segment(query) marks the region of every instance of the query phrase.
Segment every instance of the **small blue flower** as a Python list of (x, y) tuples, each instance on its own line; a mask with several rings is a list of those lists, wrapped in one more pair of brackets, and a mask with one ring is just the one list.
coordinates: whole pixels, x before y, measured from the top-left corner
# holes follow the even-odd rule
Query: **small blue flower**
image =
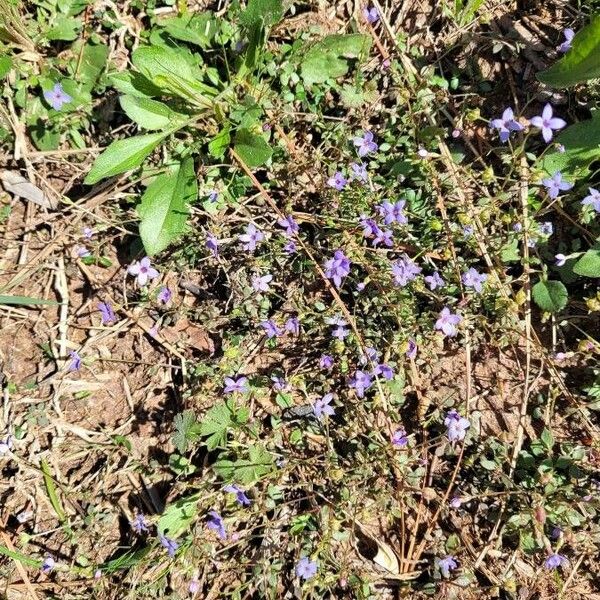
[(51, 105), (53, 109), (57, 110), (61, 110), (63, 105), (72, 101), (72, 97), (70, 96), (64, 91), (61, 83), (56, 83), (52, 89), (43, 92), (44, 97), (47, 102)]
[(176, 541), (169, 538), (159, 533), (159, 539), (160, 543), (167, 551), (169, 557), (174, 557), (176, 552), (179, 547), (179, 543)]
[(454, 557), (450, 556), (446, 556), (444, 559), (440, 559), (438, 565), (440, 571), (444, 577), (449, 577), (450, 571), (456, 569), (458, 565)]
[(318, 568), (318, 561), (312, 561), (307, 557), (302, 557), (298, 562), (295, 569), (297, 576), (302, 579), (307, 580), (315, 576), (317, 572)]
[(207, 523), (207, 527), (217, 533), (221, 539), (226, 539), (227, 536), (224, 522), (222, 518), (216, 511), (213, 510), (208, 513), (209, 515)]
[(240, 505), (245, 506), (249, 506), (251, 502), (244, 491), (238, 486), (234, 484), (229, 484), (222, 489), (226, 492), (236, 494), (236, 500)]

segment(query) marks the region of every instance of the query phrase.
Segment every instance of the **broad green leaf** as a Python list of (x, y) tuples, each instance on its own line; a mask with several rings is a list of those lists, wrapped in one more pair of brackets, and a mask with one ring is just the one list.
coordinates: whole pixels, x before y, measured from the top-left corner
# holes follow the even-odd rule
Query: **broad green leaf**
[(212, 407), (206, 414), (202, 420), (200, 431), (202, 436), (207, 438), (206, 443), (208, 449), (213, 450), (220, 446), (224, 446), (227, 436), (227, 430), (235, 424), (232, 411), (226, 402), (222, 402)]
[(178, 451), (182, 454), (186, 451), (189, 443), (192, 443), (197, 440), (200, 435), (200, 426), (195, 417), (194, 411), (190, 410), (186, 410), (175, 416), (174, 421), (175, 432), (172, 437), (173, 442)]
[(84, 83), (88, 90), (95, 84), (101, 74), (107, 66), (109, 51), (109, 47), (104, 44), (98, 44), (86, 43), (82, 51), (81, 43), (76, 42), (72, 48), (72, 52), (78, 56), (81, 51), (81, 60), (79, 64), (79, 68), (77, 68), (77, 61), (72, 61), (69, 65), (69, 69), (73, 77), (79, 82)]
[(592, 114), (592, 119), (573, 124), (558, 135), (556, 141), (564, 147), (564, 152), (555, 151), (548, 154), (541, 160), (541, 166), (548, 175), (552, 176), (556, 171), (560, 171), (570, 182), (581, 176), (585, 176), (591, 163), (600, 157), (600, 110), (594, 110)]
[(537, 305), (543, 310), (547, 312), (557, 312), (561, 310), (567, 305), (568, 297), (568, 293), (566, 288), (562, 282), (558, 281), (549, 280), (547, 281), (540, 281), (533, 286), (532, 291), (533, 298)]
[(547, 70), (537, 73), (537, 78), (542, 82), (553, 87), (567, 87), (596, 78), (600, 78), (600, 15), (596, 15), (591, 18), (590, 23), (576, 34), (572, 41), (570, 50), (557, 62)]
[(274, 462), (273, 457), (263, 445), (251, 445), (248, 450), (248, 458), (240, 459), (235, 461), (225, 460), (218, 460), (213, 466), (215, 471), (220, 477), (226, 481), (233, 481), (247, 487), (274, 471)]
[(209, 48), (213, 39), (218, 30), (218, 23), (213, 14), (209, 12), (193, 13), (180, 16), (163, 19), (158, 21), (158, 25), (164, 28), (167, 33), (172, 37), (179, 40), (197, 45), (204, 49)]
[(166, 105), (161, 102), (140, 96), (132, 96), (127, 95), (119, 97), (119, 100), (122, 108), (129, 118), (135, 122), (141, 128), (150, 130), (165, 129), (172, 125), (178, 120), (181, 124), (186, 117), (172, 110)]
[(311, 85), (315, 83), (322, 83), (330, 79), (335, 79), (344, 75), (348, 72), (349, 64), (347, 59), (359, 57), (368, 53), (371, 43), (371, 37), (361, 34), (335, 34), (326, 37), (309, 48), (301, 62), (301, 75), (306, 85)]
[(112, 142), (108, 148), (101, 154), (97, 157), (91, 170), (83, 182), (86, 184), (93, 184), (104, 178), (116, 175), (138, 167), (163, 139), (167, 137), (171, 131), (156, 133), (137, 136)]
[(208, 147), (209, 153), (212, 157), (217, 158), (223, 157), (225, 153), (231, 142), (230, 129), (228, 124), (223, 127), (223, 129), (209, 142)]
[(169, 505), (159, 519), (157, 525), (158, 532), (171, 538), (175, 538), (188, 528), (191, 523), (197, 515), (197, 507), (200, 496), (200, 492), (178, 500), (173, 504)]
[(46, 38), (50, 41), (60, 40), (61, 41), (72, 41), (77, 39), (81, 25), (81, 20), (72, 17), (64, 16), (59, 16), (52, 27), (46, 32)]
[(197, 197), (198, 191), (193, 159), (191, 157), (186, 159), (177, 167), (170, 172), (159, 175), (147, 188), (137, 209), (141, 220), (139, 228), (140, 234), (146, 253), (151, 256), (163, 250), (184, 233), (190, 205)]
[(273, 25), (279, 22), (283, 16), (284, 11), (282, 0), (248, 0), (247, 7), (240, 17), (241, 24), (247, 27), (254, 27), (261, 24), (268, 26)]
[(109, 74), (110, 81), (115, 89), (123, 94), (136, 96), (149, 97), (156, 97), (161, 96), (162, 90), (141, 74), (133, 71), (126, 71), (124, 72)]
[(239, 129), (236, 134), (235, 139), (235, 150), (249, 168), (255, 168), (260, 166), (267, 162), (272, 154), (272, 149), (262, 135), (255, 134), (246, 129)]
[(9, 55), (0, 56), (0, 78), (4, 78), (8, 73), (12, 67), (12, 59)]
[(577, 274), (583, 276), (594, 278), (600, 277), (600, 249), (595, 248), (589, 250), (577, 261), (573, 267), (573, 271)]
[(22, 306), (35, 305), (51, 305), (55, 306), (58, 305), (58, 302), (50, 300), (36, 298), (24, 296), (20, 296), (0, 295), (0, 305), (18, 305)]

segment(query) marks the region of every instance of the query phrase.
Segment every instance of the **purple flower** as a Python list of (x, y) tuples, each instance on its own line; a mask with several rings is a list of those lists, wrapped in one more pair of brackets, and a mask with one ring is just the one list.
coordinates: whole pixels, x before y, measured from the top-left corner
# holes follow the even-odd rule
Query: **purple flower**
[(145, 517), (142, 513), (138, 513), (135, 517), (130, 523), (131, 528), (137, 533), (140, 534), (144, 532), (148, 532), (148, 527), (149, 523), (147, 522)]
[(190, 581), (188, 588), (188, 592), (193, 595), (197, 593), (200, 589), (200, 582), (195, 575)]
[(513, 226), (513, 231), (517, 233), (521, 232), (523, 228), (522, 224), (520, 222), (516, 222)]
[(551, 222), (546, 222), (539, 224), (539, 232), (541, 235), (550, 236), (553, 234), (553, 226)]
[(411, 281), (415, 279), (422, 269), (415, 264), (406, 254), (403, 257), (392, 264), (392, 271), (395, 284), (402, 287), (406, 286)]
[(273, 319), (269, 319), (260, 323), (261, 327), (263, 328), (268, 339), (272, 339), (272, 338), (280, 336), (283, 332), (278, 326)]
[(361, 215), (359, 220), (360, 224), (363, 228), (363, 237), (373, 237), (379, 234), (380, 229), (376, 222), (373, 218), (366, 217), (365, 215)]
[[(13, 445), (12, 441), (12, 437), (9, 433), (4, 439), (5, 440), (0, 441), (0, 455), (2, 455), (6, 454), (12, 449)], [(17, 516), (18, 520), (19, 516)], [(19, 513), (22, 514), (24, 513)], [(18, 521), (21, 522), (23, 521)]]
[(318, 569), (318, 561), (312, 561), (307, 557), (302, 557), (298, 562), (295, 568), (296, 575), (302, 579), (307, 580), (315, 576)]
[(355, 163), (351, 163), (350, 166), (352, 172), (350, 176), (350, 180), (357, 180), (365, 183), (368, 181), (368, 177), (366, 165), (362, 164)]
[(537, 128), (541, 129), (544, 140), (548, 143), (552, 140), (553, 134), (553, 130), (560, 130), (566, 126), (566, 122), (562, 119), (553, 116), (553, 109), (550, 104), (546, 104), (541, 115), (532, 117), (529, 122)]
[(372, 242), (372, 245), (375, 247), (381, 243), (388, 247), (392, 247), (394, 244), (392, 236), (393, 236), (393, 232), (390, 230), (385, 230), (379, 229), (375, 238)]
[(581, 202), (582, 205), (591, 205), (596, 212), (600, 213), (600, 193), (597, 189), (589, 187), (589, 195), (584, 198)]
[(474, 231), (474, 227), (471, 225), (465, 225), (463, 228), (463, 235), (465, 239), (469, 238), (473, 233)]
[(450, 500), (449, 504), (451, 508), (458, 509), (462, 504), (462, 500), (459, 496), (455, 496)]
[(291, 317), (286, 320), (284, 326), (284, 330), (289, 333), (296, 336), (300, 335), (300, 323), (298, 317)]
[(286, 380), (280, 377), (274, 376), (272, 376), (271, 379), (273, 383), (273, 387), (275, 390), (280, 392), (285, 391), (291, 389), (289, 385), (286, 381)]
[(249, 223), (244, 234), (239, 235), (238, 239), (243, 242), (243, 249), (248, 252), (252, 253), (256, 250), (257, 244), (265, 239), (265, 235), (252, 223)]
[(565, 191), (570, 190), (573, 186), (573, 184), (562, 180), (562, 174), (560, 171), (556, 171), (552, 177), (548, 178), (542, 179), (542, 183), (547, 189), (548, 194), (551, 199), (557, 198), (561, 191)]
[(330, 318), (326, 318), (325, 321), (330, 325), (334, 326), (331, 336), (341, 341), (347, 337), (351, 332), (346, 328), (348, 324), (339, 314), (335, 316)]
[(367, 365), (370, 361), (374, 363), (378, 360), (380, 354), (375, 348), (371, 347), (367, 347), (365, 350), (365, 354), (361, 355), (359, 361), (361, 365)]
[(408, 220), (404, 212), (406, 203), (404, 200), (400, 200), (393, 204), (388, 201), (385, 201), (376, 207), (385, 224), (389, 225), (395, 222), (401, 224), (407, 224)]
[(217, 202), (218, 198), (218, 191), (213, 189), (214, 190), (210, 190), (208, 194), (208, 200), (212, 203), (213, 203)]
[(90, 251), (85, 247), (80, 246), (76, 247), (76, 253), (77, 257), (82, 258), (88, 257), (92, 255), (91, 254)]
[(236, 494), (236, 500), (240, 505), (245, 506), (249, 506), (251, 502), (243, 490), (238, 486), (234, 484), (229, 484), (222, 489), (226, 492)]
[(93, 236), (94, 232), (92, 231), (94, 230), (89, 227), (84, 227), (82, 231), (83, 231), (83, 235), (85, 239), (90, 240)]
[(337, 191), (341, 191), (347, 185), (348, 181), (343, 175), (340, 171), (336, 171), (333, 176), (332, 176), (327, 180), (327, 184), (331, 187), (336, 189)]
[(214, 234), (208, 231), (206, 238), (206, 247), (210, 250), (214, 257), (218, 257), (218, 247), (220, 242)]
[(394, 432), (391, 439), (392, 446), (404, 447), (408, 444), (408, 440), (405, 429), (401, 427)]
[(414, 359), (417, 355), (418, 347), (414, 339), (410, 338), (408, 341), (407, 349), (406, 352), (406, 356), (410, 359)]
[(417, 155), (421, 158), (427, 158), (429, 154), (427, 150), (421, 146), (420, 146), (417, 152)]
[(161, 545), (167, 550), (168, 556), (172, 558), (175, 554), (179, 546), (178, 542), (167, 537), (159, 533), (159, 540)]
[(253, 276), (251, 283), (253, 289), (257, 292), (268, 292), (270, 288), (269, 285), (273, 278), (272, 274), (267, 274), (263, 276), (257, 275)]
[(350, 381), (350, 387), (355, 388), (356, 393), (359, 398), (363, 398), (365, 392), (372, 384), (372, 380), (370, 375), (358, 369), (353, 376)]
[(373, 371), (373, 375), (380, 376), (389, 381), (393, 379), (394, 375), (393, 369), (388, 365), (384, 363), (379, 363), (381, 364), (376, 365)]
[(290, 255), (296, 253), (297, 251), (297, 245), (295, 241), (291, 240), (290, 240), (284, 245), (283, 249), (286, 253)]
[(289, 215), (286, 217), (278, 220), (277, 224), (285, 229), (284, 235), (287, 237), (291, 237), (299, 231), (299, 226), (291, 215)]
[(451, 313), (449, 307), (444, 307), (440, 313), (438, 319), (435, 324), (435, 329), (441, 331), (445, 335), (451, 337), (455, 336), (457, 333), (457, 325), (462, 321), (462, 317), (460, 315)]
[(560, 253), (555, 255), (555, 264), (557, 267), (561, 267), (566, 263), (567, 257), (563, 254)]
[(324, 370), (328, 370), (332, 368), (334, 364), (334, 358), (329, 355), (325, 354), (321, 356), (319, 363), (320, 368)]
[(146, 256), (139, 261), (134, 262), (128, 269), (128, 273), (136, 278), (137, 284), (141, 287), (145, 286), (148, 282), (150, 280), (157, 278), (159, 274), (158, 271), (151, 266), (150, 258)]
[(316, 400), (313, 406), (314, 413), (317, 418), (322, 419), (323, 416), (333, 416), (335, 412), (334, 408), (330, 404), (333, 399), (333, 394), (330, 393), (325, 395), (321, 398)]
[(501, 118), (497, 119), (492, 119), (490, 122), (490, 127), (499, 131), (499, 135), (501, 143), (506, 143), (510, 136), (511, 131), (523, 131), (523, 126), (514, 119), (514, 114), (512, 108), (508, 107), (504, 111)]
[(46, 574), (50, 573), (55, 566), (56, 565), (56, 561), (50, 556), (48, 556), (44, 558), (44, 559), (41, 566), (41, 571)]
[(170, 289), (166, 286), (162, 286), (159, 291), (157, 298), (158, 301), (164, 303), (162, 304), (167, 304), (171, 301), (172, 297), (172, 293)]
[(573, 29), (568, 28), (563, 31), (564, 38), (565, 36), (565, 41), (560, 44), (557, 48), (558, 53), (565, 53), (571, 48), (571, 44), (574, 37), (575, 33)]
[(207, 525), (208, 528), (216, 532), (222, 540), (226, 538), (227, 535), (223, 519), (216, 511), (212, 510), (208, 513), (209, 515)]
[(248, 384), (248, 380), (245, 376), (241, 376), (236, 379), (229, 377), (225, 377), (224, 380), (225, 385), (224, 389), (224, 393), (246, 393), (249, 391)]
[(428, 286), (431, 291), (434, 291), (435, 289), (443, 287), (446, 284), (437, 271), (436, 271), (431, 275), (424, 277), (424, 279)]
[(462, 281), (465, 286), (473, 288), (477, 293), (481, 293), (483, 284), (487, 279), (487, 275), (482, 273), (480, 274), (476, 269), (471, 267), (467, 272), (463, 273), (462, 277)]
[(568, 559), (562, 555), (558, 554), (559, 553), (554, 553), (547, 558), (544, 563), (545, 567), (550, 570), (555, 569), (559, 567), (568, 565)]
[(358, 156), (363, 157), (370, 153), (378, 151), (378, 145), (373, 141), (374, 137), (372, 132), (366, 131), (362, 137), (358, 136), (352, 139), (355, 146), (358, 150)]
[(97, 306), (99, 311), (101, 312), (102, 325), (106, 325), (112, 323), (116, 321), (116, 317), (114, 312), (109, 302), (100, 302)]
[(56, 83), (52, 89), (44, 91), (43, 95), (46, 101), (50, 104), (53, 109), (57, 110), (61, 110), (63, 105), (72, 101), (72, 97), (70, 96), (64, 91), (61, 83)]
[(72, 351), (69, 353), (70, 359), (71, 357), (71, 362), (68, 368), (68, 371), (72, 372), (73, 371), (79, 371), (81, 367), (82, 363), (82, 360), (77, 351)]
[(450, 442), (462, 441), (465, 437), (466, 431), (470, 427), (470, 422), (465, 418), (460, 416), (458, 412), (454, 410), (450, 410), (446, 415), (444, 422), (447, 428), (447, 436)]
[(450, 556), (447, 556), (443, 559), (439, 560), (438, 566), (442, 575), (445, 577), (449, 577), (450, 571), (456, 569), (458, 565), (454, 557)]
[(365, 7), (362, 11), (363, 17), (367, 23), (372, 24), (376, 23), (379, 19), (379, 15), (378, 11), (376, 7), (367, 8)]
[(338, 289), (341, 285), (342, 279), (350, 273), (350, 260), (347, 258), (342, 250), (336, 250), (334, 254), (333, 258), (327, 260), (324, 265), (326, 277), (331, 278)]

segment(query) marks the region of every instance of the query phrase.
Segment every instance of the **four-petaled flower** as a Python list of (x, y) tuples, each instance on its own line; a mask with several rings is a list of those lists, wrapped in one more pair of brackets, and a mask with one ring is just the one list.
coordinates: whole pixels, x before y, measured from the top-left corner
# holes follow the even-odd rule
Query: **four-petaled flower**
[(392, 272), (395, 284), (402, 287), (406, 286), (411, 281), (415, 279), (422, 269), (415, 264), (413, 260), (406, 255), (403, 256), (403, 257), (392, 264)]
[(475, 268), (471, 267), (467, 272), (463, 273), (462, 277), (462, 281), (465, 286), (473, 288), (477, 293), (482, 293), (483, 284), (487, 279), (487, 275), (483, 273), (479, 273)]
[(523, 126), (514, 119), (514, 114), (512, 108), (509, 107), (504, 110), (501, 118), (492, 119), (490, 123), (491, 127), (498, 130), (501, 143), (506, 143), (508, 140), (512, 131), (523, 131)]
[(394, 375), (393, 370), (390, 366), (385, 363), (377, 364), (373, 370), (373, 375), (380, 376), (389, 381), (393, 379)]
[(530, 123), (541, 130), (543, 139), (548, 143), (552, 140), (553, 134), (553, 130), (560, 130), (566, 126), (566, 122), (562, 119), (557, 117), (553, 117), (553, 109), (550, 104), (546, 104), (541, 115), (532, 117)]
[(161, 545), (167, 550), (168, 556), (172, 558), (175, 554), (179, 546), (178, 542), (163, 535), (159, 533), (159, 540)]
[(350, 166), (352, 172), (350, 176), (350, 180), (358, 180), (364, 183), (368, 182), (368, 177), (366, 165), (362, 164), (355, 163), (351, 163)]
[(172, 298), (172, 293), (170, 289), (166, 286), (162, 286), (159, 291), (157, 298), (158, 301), (163, 303), (164, 304), (168, 304)]
[(386, 247), (391, 247), (394, 245), (393, 238), (393, 232), (390, 230), (386, 230), (378, 229), (377, 235), (375, 237), (372, 241), (372, 245), (375, 247), (382, 242)]
[(333, 176), (332, 176), (327, 180), (327, 184), (331, 187), (336, 189), (337, 191), (341, 191), (347, 185), (348, 181), (340, 171), (336, 171)]
[(547, 188), (548, 196), (552, 199), (557, 198), (561, 191), (566, 191), (572, 189), (574, 184), (562, 180), (562, 173), (557, 170), (551, 178), (546, 178), (542, 179), (542, 184)]
[(215, 511), (211, 510), (208, 514), (209, 515), (207, 523), (207, 527), (212, 530), (216, 532), (221, 539), (225, 539), (227, 535), (224, 522), (221, 516)]
[(335, 286), (339, 288), (341, 286), (342, 280), (345, 277), (350, 273), (350, 261), (346, 256), (342, 250), (336, 250), (333, 257), (327, 260), (324, 265), (326, 277), (333, 280)]
[(336, 316), (324, 319), (330, 325), (335, 326), (331, 334), (334, 338), (341, 340), (345, 339), (351, 332), (346, 328), (348, 324), (340, 315), (336, 315)]
[(300, 322), (298, 317), (291, 317), (286, 320), (284, 326), (284, 330), (292, 335), (297, 336), (300, 334)]
[(329, 355), (323, 354), (320, 359), (319, 364), (319, 365), (321, 369), (328, 370), (332, 368), (334, 364), (334, 358)]
[(149, 530), (148, 527), (149, 523), (147, 522), (145, 517), (142, 513), (138, 513), (135, 517), (130, 523), (131, 528), (137, 533), (140, 534)]
[(408, 440), (407, 435), (405, 429), (401, 427), (394, 432), (391, 439), (392, 446), (404, 447), (408, 444)]
[(56, 562), (53, 557), (49, 556), (48, 556), (44, 558), (44, 559), (41, 566), (41, 571), (46, 574), (50, 573), (55, 566)]
[(208, 231), (206, 238), (206, 247), (210, 250), (214, 257), (218, 257), (218, 247), (220, 242), (214, 234)]
[(116, 317), (114, 312), (109, 302), (100, 302), (97, 306), (99, 311), (101, 312), (102, 325), (106, 325), (112, 323), (116, 321)]
[(329, 393), (318, 399), (314, 402), (313, 409), (315, 416), (320, 419), (324, 416), (333, 416), (335, 412), (334, 408), (330, 404), (333, 399), (333, 394)]
[(574, 30), (570, 28), (566, 28), (563, 32), (565, 39), (557, 48), (557, 51), (561, 53), (565, 53), (571, 48), (571, 44), (575, 34)]
[(547, 558), (544, 563), (545, 567), (550, 570), (555, 569), (562, 566), (566, 566), (568, 563), (568, 559), (564, 556), (557, 553), (554, 553)]
[(584, 198), (581, 202), (582, 205), (591, 205), (596, 212), (600, 213), (600, 193), (597, 189), (589, 187), (589, 195)]
[(379, 19), (379, 15), (378, 11), (376, 7), (367, 8), (365, 7), (362, 11), (363, 17), (367, 23), (372, 24), (376, 23)]
[(279, 337), (283, 332), (275, 322), (273, 319), (269, 319), (260, 323), (261, 327), (263, 328), (268, 339), (271, 339), (275, 337)]
[(72, 97), (64, 91), (61, 83), (56, 83), (52, 89), (44, 91), (43, 94), (46, 101), (51, 105), (53, 109), (57, 110), (61, 110), (63, 105), (72, 101)]
[(295, 571), (297, 576), (302, 579), (307, 580), (315, 576), (318, 569), (318, 561), (312, 561), (307, 557), (302, 557), (298, 562), (296, 566)]
[(229, 484), (222, 489), (226, 492), (236, 494), (236, 500), (240, 505), (245, 506), (249, 506), (251, 502), (244, 491), (240, 487), (235, 484)]
[(449, 307), (444, 307), (440, 313), (435, 325), (435, 329), (442, 331), (443, 334), (447, 336), (452, 337), (458, 333), (457, 326), (463, 319), (460, 315), (451, 313)]
[(71, 357), (71, 362), (68, 368), (68, 371), (73, 372), (71, 371), (76, 371), (80, 370), (82, 362), (82, 360), (77, 351), (72, 351), (69, 353), (70, 359)]
[(426, 282), (430, 290), (433, 291), (438, 288), (442, 287), (446, 284), (437, 271), (436, 271), (431, 275), (424, 277), (424, 281)]
[(371, 376), (367, 373), (358, 369), (353, 376), (350, 381), (350, 387), (354, 388), (358, 397), (363, 398), (366, 390), (372, 385), (372, 380)]
[(384, 219), (384, 223), (387, 225), (391, 224), (395, 222), (401, 224), (407, 224), (408, 220), (404, 212), (406, 201), (402, 200), (399, 200), (393, 204), (389, 201), (385, 201), (378, 205), (377, 209), (380, 215)]
[(442, 575), (445, 577), (449, 577), (451, 571), (457, 568), (458, 565), (454, 557), (450, 556), (446, 556), (445, 558), (439, 560), (438, 566)]
[(408, 341), (406, 353), (407, 358), (412, 359), (416, 358), (418, 349), (418, 347), (414, 339), (410, 338)]
[(374, 139), (373, 133), (369, 131), (365, 131), (362, 137), (358, 136), (353, 139), (353, 144), (357, 147), (358, 155), (361, 157), (363, 157), (370, 153), (377, 151), (378, 145), (373, 141)]
[(380, 229), (375, 220), (372, 218), (362, 215), (359, 220), (360, 223), (363, 228), (363, 237), (373, 237), (379, 234)]
[(150, 258), (146, 256), (139, 261), (134, 262), (128, 269), (128, 273), (136, 278), (137, 284), (141, 287), (145, 286), (149, 280), (155, 279), (159, 276), (159, 272), (151, 266)]
[(455, 442), (463, 440), (465, 438), (466, 432), (470, 425), (469, 420), (461, 416), (455, 409), (448, 411), (444, 420), (444, 424), (447, 428), (447, 436), (450, 442)]
[(278, 220), (277, 224), (285, 229), (284, 235), (287, 237), (291, 237), (299, 231), (299, 227), (291, 214), (285, 217)]
[(559, 267), (563, 266), (566, 263), (567, 257), (563, 254), (560, 253), (555, 255), (555, 265)]
[(248, 392), (248, 380), (245, 376), (241, 376), (236, 379), (229, 377), (225, 377), (224, 380), (225, 385), (224, 389), (224, 393), (244, 393)]
[(264, 233), (256, 227), (253, 223), (249, 223), (244, 234), (239, 235), (238, 238), (243, 244), (242, 248), (248, 252), (252, 253), (256, 250), (257, 244), (265, 239)]
[(539, 224), (539, 233), (542, 235), (547, 236), (551, 236), (553, 233), (553, 226), (551, 222), (544, 222)]
[(270, 288), (269, 285), (273, 278), (272, 274), (267, 274), (262, 276), (258, 275), (253, 275), (251, 283), (254, 291), (259, 292), (268, 292)]

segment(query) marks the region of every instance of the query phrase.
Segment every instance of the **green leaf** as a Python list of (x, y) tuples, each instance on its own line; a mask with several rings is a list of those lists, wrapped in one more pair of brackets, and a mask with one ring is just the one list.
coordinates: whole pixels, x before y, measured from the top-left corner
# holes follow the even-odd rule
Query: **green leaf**
[(123, 94), (135, 96), (150, 97), (160, 96), (163, 91), (141, 74), (131, 71), (126, 72), (114, 73), (109, 75), (109, 79), (114, 88)]
[(202, 420), (200, 430), (201, 435), (206, 438), (206, 445), (209, 450), (213, 450), (220, 446), (224, 446), (226, 441), (228, 429), (235, 424), (232, 411), (227, 402), (222, 402), (212, 407), (206, 414)]
[(594, 278), (600, 277), (600, 248), (592, 248), (585, 253), (575, 264), (573, 267), (573, 271), (577, 274), (583, 276)]
[(137, 124), (141, 128), (150, 130), (165, 129), (179, 121), (180, 125), (185, 120), (185, 116), (172, 110), (166, 105), (161, 102), (140, 96), (132, 96), (126, 95), (120, 97), (119, 100), (122, 108), (129, 118)]
[(227, 460), (220, 460), (216, 461), (213, 467), (217, 474), (226, 481), (234, 481), (244, 486), (249, 486), (274, 471), (274, 463), (273, 456), (261, 445), (251, 445), (248, 450), (248, 459), (239, 459), (234, 462)]
[(592, 17), (589, 24), (577, 33), (572, 41), (570, 50), (557, 62), (547, 70), (537, 73), (537, 78), (542, 82), (553, 87), (567, 87), (596, 78), (600, 78), (600, 14)]
[(158, 21), (158, 25), (164, 28), (167, 33), (172, 37), (179, 40), (197, 45), (204, 49), (209, 48), (215, 36), (219, 29), (217, 21), (212, 13), (208, 12), (194, 13), (163, 19)]
[(547, 154), (541, 161), (541, 166), (548, 175), (552, 176), (556, 171), (560, 171), (567, 179), (572, 181), (587, 174), (590, 164), (600, 157), (600, 110), (594, 110), (592, 114), (592, 119), (573, 124), (558, 135), (556, 141), (564, 147), (564, 152), (555, 151)]
[[(81, 51), (81, 59), (77, 73), (77, 81), (85, 84), (88, 90), (94, 85), (107, 65), (109, 53), (109, 47), (104, 44), (98, 44), (86, 43), (82, 51), (80, 43), (74, 43), (71, 50), (77, 56)], [(74, 61), (68, 66), (74, 76), (77, 69), (77, 62)]]
[(158, 532), (171, 538), (175, 538), (188, 528), (191, 523), (197, 515), (197, 507), (200, 497), (199, 493), (179, 499), (173, 504), (169, 505), (159, 519), (157, 525)]
[(0, 79), (5, 77), (8, 73), (12, 67), (12, 59), (9, 55), (0, 56)]
[(163, 250), (184, 233), (189, 211), (189, 206), (197, 197), (198, 191), (193, 159), (189, 157), (177, 167), (170, 172), (159, 175), (146, 190), (137, 209), (141, 220), (139, 228), (140, 234), (146, 253), (151, 256)]
[(91, 170), (83, 182), (86, 184), (93, 184), (104, 178), (116, 175), (138, 167), (144, 160), (155, 148), (171, 131), (137, 136), (112, 142), (108, 148), (96, 158)]
[(248, 0), (247, 7), (240, 17), (241, 24), (247, 27), (254, 27), (262, 24), (269, 26), (278, 23), (283, 16), (284, 11), (282, 0)]
[(72, 17), (64, 16), (59, 16), (52, 27), (46, 32), (46, 39), (50, 41), (60, 40), (65, 41), (72, 41), (77, 39), (79, 31), (81, 27), (81, 20)]
[(209, 153), (212, 157), (217, 158), (222, 158), (224, 155), (231, 142), (230, 129), (229, 125), (225, 125), (217, 135), (209, 142), (208, 147)]
[(503, 246), (501, 250), (501, 259), (503, 263), (507, 263), (519, 261), (521, 257), (519, 251), (519, 242), (516, 238)]
[(7, 556), (25, 565), (30, 566), (36, 568), (40, 568), (43, 562), (40, 560), (33, 559), (19, 552), (11, 550), (0, 544), (0, 554)]
[(349, 64), (347, 59), (356, 58), (368, 53), (371, 43), (370, 36), (359, 34), (335, 34), (326, 37), (312, 46), (306, 53), (301, 63), (301, 75), (306, 85), (310, 86), (315, 83), (322, 83), (330, 79), (335, 79), (344, 75), (348, 72)]
[(242, 159), (248, 167), (253, 168), (261, 166), (268, 161), (272, 154), (271, 148), (262, 135), (257, 135), (246, 129), (239, 129), (236, 134), (234, 147), (236, 152)]
[(129, 569), (134, 566), (135, 566), (141, 562), (151, 550), (151, 546), (147, 546), (138, 550), (125, 552), (122, 556), (104, 563), (99, 569), (104, 573), (111, 573), (120, 570)]
[(58, 518), (59, 522), (65, 521), (65, 514), (57, 494), (55, 482), (48, 464), (43, 458), (40, 463), (46, 488), (50, 502)]
[(33, 305), (50, 305), (54, 306), (58, 305), (58, 302), (50, 300), (36, 298), (24, 296), (18, 296), (0, 295), (0, 305), (18, 305), (22, 306)]
[(568, 297), (568, 293), (566, 288), (562, 282), (558, 281), (549, 280), (547, 281), (540, 281), (533, 286), (532, 291), (533, 298), (537, 305), (543, 310), (547, 312), (557, 312), (561, 310), (567, 305)]
[(199, 438), (200, 434), (199, 424), (196, 419), (194, 412), (191, 410), (186, 410), (175, 416), (174, 421), (175, 432), (172, 437), (173, 442), (178, 451), (182, 454), (186, 451), (189, 443), (193, 443)]

